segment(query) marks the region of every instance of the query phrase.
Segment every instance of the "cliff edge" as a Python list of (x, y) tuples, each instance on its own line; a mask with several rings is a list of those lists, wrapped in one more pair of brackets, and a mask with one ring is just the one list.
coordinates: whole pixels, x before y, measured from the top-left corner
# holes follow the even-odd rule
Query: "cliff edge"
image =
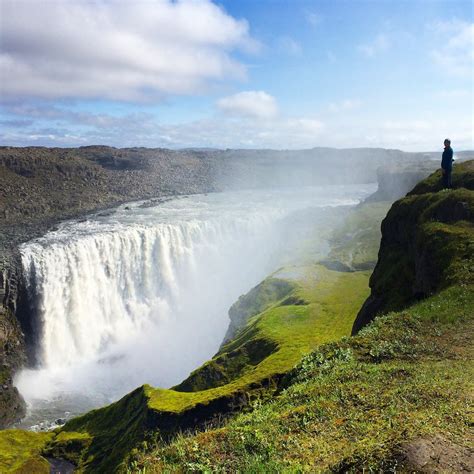
[(465, 285), (474, 282), (474, 161), (470, 160), (456, 166), (453, 173), (453, 190), (441, 190), (441, 173), (437, 171), (416, 185), (407, 196), (395, 202), (382, 223), (382, 236), (377, 264), (370, 279), (371, 294), (359, 312), (353, 326), (352, 334), (356, 333), (374, 319), (377, 315), (400, 310), (419, 300), (427, 297), (453, 285)]

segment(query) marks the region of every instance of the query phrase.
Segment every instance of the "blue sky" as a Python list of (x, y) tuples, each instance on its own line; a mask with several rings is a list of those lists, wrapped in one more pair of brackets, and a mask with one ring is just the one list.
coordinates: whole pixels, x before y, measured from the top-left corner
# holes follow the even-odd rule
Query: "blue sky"
[(356, 147), (364, 146), (394, 148), (412, 151), (439, 149), (444, 138), (450, 136), (456, 149), (473, 149), (473, 96), (474, 42), (473, 5), (472, 0), (352, 1), (234, 1), (101, 0), (1, 0), (0, 63), (0, 145), (78, 146), (98, 143), (116, 146), (254, 148), (307, 148), (315, 146)]

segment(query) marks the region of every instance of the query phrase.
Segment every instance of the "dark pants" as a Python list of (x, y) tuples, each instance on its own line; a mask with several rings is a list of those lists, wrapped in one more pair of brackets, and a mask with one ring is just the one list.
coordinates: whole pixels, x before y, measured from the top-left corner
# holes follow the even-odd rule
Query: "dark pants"
[(444, 172), (442, 178), (443, 187), (446, 188), (452, 188), (451, 176), (452, 170), (450, 169), (448, 170), (444, 170)]

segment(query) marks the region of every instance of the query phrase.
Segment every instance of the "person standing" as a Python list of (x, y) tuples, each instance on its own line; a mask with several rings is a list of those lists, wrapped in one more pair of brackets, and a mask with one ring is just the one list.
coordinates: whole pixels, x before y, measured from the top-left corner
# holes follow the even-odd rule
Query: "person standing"
[(453, 150), (451, 147), (451, 142), (448, 138), (444, 140), (444, 150), (442, 156), (441, 166), (442, 172), (442, 179), (443, 187), (448, 189), (452, 188), (451, 178), (453, 158)]

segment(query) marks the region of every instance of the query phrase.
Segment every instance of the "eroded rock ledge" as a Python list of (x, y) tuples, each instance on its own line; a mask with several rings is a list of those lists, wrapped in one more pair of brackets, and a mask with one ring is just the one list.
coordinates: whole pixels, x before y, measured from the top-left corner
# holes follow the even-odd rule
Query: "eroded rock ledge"
[(474, 249), (473, 227), (474, 219), (474, 161), (468, 161), (455, 166), (453, 176), (453, 190), (441, 190), (441, 175), (439, 171), (420, 183), (404, 198), (394, 203), (382, 224), (382, 238), (380, 246), (378, 262), (370, 279), (371, 294), (362, 307), (354, 323), (353, 335), (374, 319), (376, 315), (399, 310), (418, 300), (429, 296), (455, 283), (468, 284), (472, 282), (472, 272)]

